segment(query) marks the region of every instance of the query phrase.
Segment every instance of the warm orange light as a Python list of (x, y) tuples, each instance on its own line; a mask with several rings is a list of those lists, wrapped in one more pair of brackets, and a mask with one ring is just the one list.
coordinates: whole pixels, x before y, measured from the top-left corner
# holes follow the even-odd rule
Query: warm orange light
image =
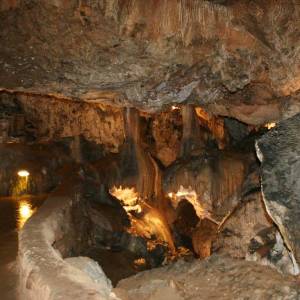
[(131, 188), (124, 188), (121, 186), (117, 188), (115, 186), (109, 190), (110, 194), (117, 198), (119, 200), (120, 200), (124, 208), (127, 212), (132, 211), (142, 212), (141, 211), (141, 207), (138, 203), (139, 198), (138, 194), (133, 187)]
[(202, 108), (200, 107), (196, 107), (195, 109), (196, 115), (197, 115), (202, 126), (207, 127), (215, 138), (218, 144), (219, 149), (224, 149), (225, 146), (227, 142), (227, 138), (224, 123), (224, 119), (220, 117), (217, 117), (207, 112)]
[(175, 105), (172, 105), (171, 109), (173, 110), (171, 111), (180, 110), (180, 107)]
[(17, 172), (18, 178), (17, 177), (16, 180), (14, 187), (13, 185), (12, 195), (14, 196), (18, 196), (27, 192), (28, 188), (29, 178), (30, 173), (26, 170), (20, 170)]
[(141, 266), (146, 264), (146, 260), (143, 258), (139, 258), (134, 260), (134, 264), (137, 266)]
[(269, 130), (277, 125), (276, 124), (275, 122), (271, 122), (273, 123), (268, 123), (263, 126)]
[(31, 217), (34, 212), (30, 203), (25, 200), (21, 200), (19, 203), (18, 212), (18, 229), (21, 229), (29, 218)]
[(206, 218), (216, 223), (217, 223), (211, 216), (211, 215), (208, 210), (203, 207), (199, 198), (195, 190), (193, 190), (190, 186), (189, 188), (185, 188), (182, 185), (176, 193), (168, 193), (168, 195), (171, 201), (172, 206), (176, 209), (181, 200), (186, 200), (192, 204), (198, 217), (202, 219)]

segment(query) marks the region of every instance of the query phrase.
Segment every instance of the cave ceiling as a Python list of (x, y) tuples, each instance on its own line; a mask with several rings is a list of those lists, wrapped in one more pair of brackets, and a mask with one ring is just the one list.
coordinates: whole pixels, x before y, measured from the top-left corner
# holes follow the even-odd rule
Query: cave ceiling
[(120, 106), (135, 106), (144, 111), (153, 112), (161, 110), (172, 104), (189, 102), (203, 107), (213, 114), (232, 117), (249, 124), (257, 125), (286, 118), (300, 112), (300, 0), (255, 0), (251, 1), (233, 0), (79, 0), (1, 0), (0, 5), (0, 89), (8, 91), (40, 94), (72, 99), (78, 101), (108, 103)]

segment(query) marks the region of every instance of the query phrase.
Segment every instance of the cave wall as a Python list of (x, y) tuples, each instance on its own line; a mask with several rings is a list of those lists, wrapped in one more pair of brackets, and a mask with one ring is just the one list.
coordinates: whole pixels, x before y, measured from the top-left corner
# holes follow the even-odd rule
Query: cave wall
[[(133, 0), (71, 1), (57, 0), (51, 1), (3, 0), (0, 4), (0, 34), (1, 38), (0, 55), (0, 89), (6, 91), (22, 91), (19, 99), (30, 122), (36, 125), (38, 139), (45, 140), (82, 135), (88, 140), (104, 145), (108, 151), (117, 152), (124, 139), (124, 127), (121, 107), (136, 107), (149, 113), (162, 110), (175, 103), (190, 103), (201, 106), (214, 115), (233, 117), (247, 124), (258, 125), (291, 117), (300, 111), (299, 18), (299, 0), (227, 1), (201, 1)], [(153, 136), (156, 143), (154, 153), (165, 165), (171, 164), (180, 153), (178, 123), (161, 118), (153, 122)], [(226, 177), (229, 186), (234, 186), (236, 179)], [(221, 131), (220, 148), (224, 141)], [(242, 168), (237, 168), (237, 174), (242, 174)], [(170, 128), (174, 129), (174, 135), (170, 134)], [(34, 97), (32, 93), (42, 95)]]
[(215, 218), (220, 220), (230, 211), (234, 208), (240, 200), (240, 196), (242, 189), (242, 185), (246, 178), (251, 160), (250, 156), (242, 156), (237, 153), (228, 153), (218, 152), (216, 153), (206, 153), (196, 158), (192, 158), (186, 162), (179, 161), (167, 169), (164, 175), (164, 190), (165, 194), (179, 191), (180, 186), (194, 190), (197, 194), (201, 203), (206, 210), (211, 212)]
[(258, 140), (256, 146), (258, 158), (260, 158), (262, 170), (262, 182), (261, 180), (264, 201), (269, 214), (277, 225), (287, 246), (294, 256), (295, 267), (299, 273), (300, 254), (299, 233), (299, 193), (300, 189), (299, 172), (299, 144), (300, 146), (299, 134), (300, 114), (281, 122), (267, 134)]
[(82, 103), (74, 101), (40, 96), (20, 95), (17, 98), (22, 107), (28, 121), (33, 124), (37, 131), (37, 135), (38, 139), (51, 140), (57, 140), (62, 138), (82, 135), (86, 140), (104, 145), (106, 149), (111, 152), (118, 152), (119, 146), (124, 142), (124, 126), (122, 109), (98, 104), (92, 104)]
[(174, 112), (170, 111), (164, 112), (157, 114), (153, 121), (151, 125), (152, 138), (154, 139), (155, 143), (155, 148), (153, 152), (156, 153), (156, 157), (166, 166), (170, 165), (173, 162), (179, 157), (181, 144), (180, 142), (182, 137), (182, 118), (180, 110)]
[[(75, 137), (81, 135), (81, 150), (89, 152), (81, 154), (85, 156), (101, 157), (103, 151), (117, 153), (124, 144), (126, 133), (126, 126), (135, 126), (130, 120), (126, 120), (126, 108), (115, 105), (76, 101), (71, 99), (23, 93), (9, 93), (5, 92), (0, 94), (1, 119), (10, 123), (8, 131), (0, 134), (8, 134), (15, 141), (24, 141), (25, 137), (41, 142), (57, 141)], [(167, 107), (164, 111), (149, 114), (136, 109), (140, 123), (139, 138), (142, 147), (161, 162), (164, 166), (168, 166), (183, 155), (184, 144), (188, 143), (191, 148), (186, 151), (194, 155), (199, 154), (208, 144), (221, 150), (230, 144), (229, 136), (223, 119), (207, 113), (202, 108), (190, 106), (189, 110), (193, 114), (184, 118), (185, 105), (176, 107)], [(19, 114), (25, 121), (19, 126), (20, 136), (14, 136), (15, 119)], [(185, 125), (190, 127), (188, 136), (183, 138)], [(239, 133), (238, 120), (233, 126)], [(190, 118), (194, 120), (188, 125)]]
[(15, 9), (20, 5), (20, 1), (18, 0), (3, 0), (2, 2), (1, 0), (0, 7), (0, 11), (5, 11), (11, 9)]

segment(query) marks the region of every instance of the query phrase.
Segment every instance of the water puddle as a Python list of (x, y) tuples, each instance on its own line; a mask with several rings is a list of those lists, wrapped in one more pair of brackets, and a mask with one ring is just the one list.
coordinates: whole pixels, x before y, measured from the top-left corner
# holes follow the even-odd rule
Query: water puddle
[(17, 286), (18, 278), (17, 274), (18, 274), (16, 261), (18, 244), (18, 232), (24, 225), (28, 219), (32, 216), (39, 206), (43, 203), (47, 195), (35, 196), (25, 195), (27, 196), (15, 197), (0, 197), (0, 291), (1, 299), (10, 300), (17, 299)]

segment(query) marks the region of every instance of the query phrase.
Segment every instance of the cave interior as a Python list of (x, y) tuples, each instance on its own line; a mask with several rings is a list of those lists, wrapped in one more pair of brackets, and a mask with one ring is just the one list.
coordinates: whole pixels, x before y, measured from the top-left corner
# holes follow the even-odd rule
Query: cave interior
[[(118, 299), (139, 299), (147, 300), (176, 299), (270, 299), (299, 299), (298, 279), (300, 258), (299, 180), (300, 144), (300, 92), (300, 4), (298, 0), (284, 1), (266, 0), (260, 1), (206, 0), (200, 1), (176, 0), (93, 0), (47, 1), (1, 0), (0, 6), (0, 203), (12, 198), (18, 209), (17, 216), (7, 216), (4, 204), (0, 206), (1, 228), (13, 222), (19, 232), (53, 194), (74, 195), (75, 199), (71, 212), (72, 236), (60, 236), (52, 246), (64, 259), (81, 256), (90, 258), (97, 262), (111, 282)], [(246, 289), (246, 282), (224, 282), (224, 288), (206, 288), (198, 282), (211, 278), (233, 277), (230, 267), (251, 273), (261, 266), (260, 278), (249, 284), (250, 288), (268, 281), (265, 290), (257, 288), (257, 298), (237, 297), (238, 289)], [(203, 263), (202, 275), (190, 281), (197, 292), (187, 292), (180, 274), (187, 276), (198, 262)], [(170, 275), (167, 285), (157, 286), (150, 280)], [(275, 288), (282, 279), (290, 290)]]

